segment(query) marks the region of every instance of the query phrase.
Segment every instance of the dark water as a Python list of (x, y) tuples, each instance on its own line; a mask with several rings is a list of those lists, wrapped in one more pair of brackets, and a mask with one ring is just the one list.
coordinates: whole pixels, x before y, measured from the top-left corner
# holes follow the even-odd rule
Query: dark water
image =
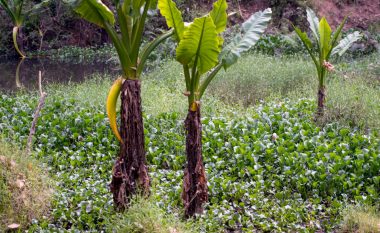
[(42, 70), (42, 82), (43, 86), (52, 83), (65, 83), (80, 82), (96, 74), (108, 74), (114, 76), (121, 73), (117, 70), (117, 66), (99, 63), (95, 64), (79, 64), (60, 62), (53, 61), (49, 59), (35, 59), (13, 60), (0, 60), (0, 91), (15, 91), (22, 89), (32, 90), (38, 88), (38, 78), (39, 70)]

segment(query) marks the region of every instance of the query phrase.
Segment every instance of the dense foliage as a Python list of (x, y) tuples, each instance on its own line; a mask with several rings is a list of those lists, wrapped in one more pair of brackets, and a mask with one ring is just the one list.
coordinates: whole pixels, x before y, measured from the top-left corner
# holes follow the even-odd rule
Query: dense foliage
[[(336, 124), (329, 124), (322, 128), (316, 126), (312, 119), (315, 108), (312, 101), (304, 100), (294, 103), (285, 100), (281, 103), (259, 105), (252, 114), (247, 116), (235, 114), (231, 112), (222, 117), (217, 115), (203, 118), (204, 132), (203, 138), (205, 163), (209, 181), (210, 201), (206, 209), (206, 214), (198, 220), (207, 232), (219, 232), (221, 228), (240, 229), (249, 232), (255, 229), (262, 231), (270, 230), (283, 231), (313, 231), (319, 229), (329, 230), (337, 226), (341, 206), (350, 201), (374, 203), (379, 201), (380, 140), (376, 137), (364, 135)], [(117, 143), (107, 123), (107, 119), (101, 103), (93, 105), (79, 104), (75, 99), (69, 98), (65, 99), (57, 95), (49, 98), (38, 125), (35, 144), (35, 156), (48, 164), (58, 183), (58, 188), (52, 208), (52, 219), (41, 222), (33, 221), (32, 229), (43, 229), (98, 230), (105, 229), (109, 217), (115, 214), (112, 207), (111, 198), (107, 185), (110, 179), (113, 157), (117, 149)], [(156, 116), (145, 116), (147, 156), (154, 187), (153, 197), (157, 200), (157, 205), (171, 212), (181, 207), (180, 193), (181, 189), (182, 168), (184, 164), (184, 131), (182, 127), (182, 115), (175, 113), (167, 113)], [(0, 132), (20, 143), (25, 143), (35, 102), (30, 96), (11, 97), (3, 94), (0, 98)]]

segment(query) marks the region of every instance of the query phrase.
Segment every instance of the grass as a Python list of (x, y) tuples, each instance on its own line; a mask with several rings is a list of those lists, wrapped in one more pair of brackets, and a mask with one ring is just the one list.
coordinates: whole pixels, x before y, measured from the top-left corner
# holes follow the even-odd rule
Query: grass
[(341, 224), (341, 229), (340, 227), (339, 232), (346, 233), (352, 232), (359, 233), (371, 233), (380, 232), (380, 215), (378, 209), (372, 206), (364, 205), (348, 205), (343, 211), (343, 220)]
[[(187, 97), (183, 95), (184, 90), (184, 84), (181, 75), (181, 67), (174, 61), (168, 61), (159, 68), (143, 77), (142, 84), (142, 92), (143, 110), (145, 114), (152, 115), (158, 115), (162, 113), (174, 112), (185, 113), (187, 104)], [(102, 75), (98, 74), (87, 78), (82, 84), (72, 83), (66, 85), (56, 84), (50, 84), (45, 91), (52, 96), (60, 96), (66, 99), (69, 98), (75, 100), (76, 104), (87, 106), (94, 106), (105, 102), (109, 89), (116, 77), (112, 77), (106, 74)], [(209, 113), (222, 111), (227, 108), (231, 110), (231, 107), (226, 105), (217, 98), (209, 95), (205, 100), (205, 103), (203, 108), (205, 112)], [(46, 101), (50, 101), (48, 97)]]
[(44, 216), (47, 216), (50, 201), (52, 193), (52, 184), (50, 179), (45, 172), (41, 169), (36, 161), (30, 158), (25, 157), (24, 153), (13, 146), (9, 145), (0, 139), (0, 231), (5, 231), (8, 227), (6, 226), (13, 224), (19, 224), (21, 229), (26, 229), (33, 219), (40, 219)]
[[(287, 98), (293, 100), (297, 100), (301, 98), (310, 98), (316, 100), (317, 86), (317, 81), (315, 68), (312, 62), (307, 57), (297, 56), (291, 56), (283, 58), (274, 57), (258, 54), (253, 54), (240, 60), (239, 63), (226, 73), (219, 75), (211, 86), (210, 90), (210, 94), (218, 97), (223, 101), (227, 103), (239, 103), (240, 106), (253, 106), (262, 101), (281, 101)], [(345, 61), (340, 61), (336, 63), (336, 71), (327, 77), (327, 108), (324, 122), (339, 122), (345, 125), (362, 129), (364, 131), (371, 130), (380, 132), (380, 119), (375, 116), (380, 116), (380, 81), (379, 77), (380, 71), (380, 54), (374, 54), (370, 56), (349, 62)]]
[(181, 221), (179, 217), (172, 214), (166, 213), (163, 209), (158, 207), (154, 202), (157, 201), (152, 198), (148, 198), (148, 199), (137, 196), (131, 201), (131, 205), (129, 209), (124, 213), (115, 215), (111, 221), (108, 225), (107, 230), (109, 232), (117, 232), (140, 233), (192, 233), (199, 232), (199, 228), (194, 224), (190, 221), (186, 222)]
[[(222, 71), (215, 79), (207, 91), (203, 101), (202, 110), (203, 114), (226, 113), (232, 110), (241, 114), (245, 114), (248, 108), (252, 107), (261, 102), (280, 102), (286, 99), (296, 101), (301, 98), (316, 99), (317, 87), (317, 81), (315, 67), (307, 56), (297, 55), (282, 58), (259, 54), (251, 54), (240, 59), (238, 64), (232, 67), (226, 72)], [(376, 53), (366, 57), (350, 61), (336, 61), (336, 71), (327, 77), (327, 111), (322, 123), (337, 122), (347, 126), (359, 128), (364, 132), (373, 131), (380, 131), (380, 119), (376, 116), (380, 115), (380, 68), (379, 59), (380, 55)], [(151, 115), (157, 115), (167, 112), (178, 112), (182, 114), (186, 112), (186, 97), (182, 94), (185, 90), (181, 66), (174, 61), (166, 61), (158, 68), (143, 77), (142, 94), (144, 113)], [(96, 75), (93, 77), (89, 77), (85, 84), (70, 84), (69, 88), (58, 84), (49, 87), (48, 93), (74, 98), (79, 103), (92, 105), (105, 102), (106, 96), (112, 82), (116, 77)]]

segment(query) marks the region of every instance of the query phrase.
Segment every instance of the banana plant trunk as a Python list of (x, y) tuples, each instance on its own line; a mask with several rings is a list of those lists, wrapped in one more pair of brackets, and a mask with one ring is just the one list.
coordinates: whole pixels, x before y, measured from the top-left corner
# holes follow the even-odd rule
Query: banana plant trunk
[(113, 170), (112, 179), (110, 187), (113, 194), (113, 198), (115, 206), (118, 211), (122, 211), (127, 208), (132, 195), (140, 191), (144, 196), (149, 194), (150, 181), (146, 164), (146, 158), (144, 146), (144, 133), (141, 100), (141, 80), (125, 80), (122, 86), (121, 93), (121, 122), (120, 133), (123, 143), (120, 144), (120, 149), (119, 156), (114, 166)]
[(203, 214), (203, 205), (207, 202), (208, 198), (208, 193), (207, 182), (205, 172), (202, 155), (202, 129), (200, 109), (200, 105), (198, 105), (195, 110), (189, 110), (187, 117), (185, 121), (185, 129), (187, 134), (186, 139), (186, 144), (187, 166), (184, 172), (184, 177), (182, 198), (184, 203), (185, 209), (185, 217), (188, 218), (193, 216), (196, 214)]
[(318, 103), (317, 114), (318, 116), (322, 116), (324, 115), (325, 103), (326, 94), (325, 93), (326, 90), (324, 85), (320, 85), (318, 89)]

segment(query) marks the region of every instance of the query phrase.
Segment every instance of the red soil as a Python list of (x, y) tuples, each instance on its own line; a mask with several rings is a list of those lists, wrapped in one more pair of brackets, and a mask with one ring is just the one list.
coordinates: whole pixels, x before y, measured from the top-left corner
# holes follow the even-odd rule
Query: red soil
[(312, 4), (314, 9), (317, 11), (319, 16), (325, 16), (329, 23), (335, 27), (342, 21), (345, 16), (348, 16), (348, 20), (345, 28), (353, 28), (367, 29), (370, 24), (376, 23), (380, 23), (380, 0), (357, 0), (353, 3), (346, 3), (336, 4), (337, 1), (327, 0), (314, 0)]

